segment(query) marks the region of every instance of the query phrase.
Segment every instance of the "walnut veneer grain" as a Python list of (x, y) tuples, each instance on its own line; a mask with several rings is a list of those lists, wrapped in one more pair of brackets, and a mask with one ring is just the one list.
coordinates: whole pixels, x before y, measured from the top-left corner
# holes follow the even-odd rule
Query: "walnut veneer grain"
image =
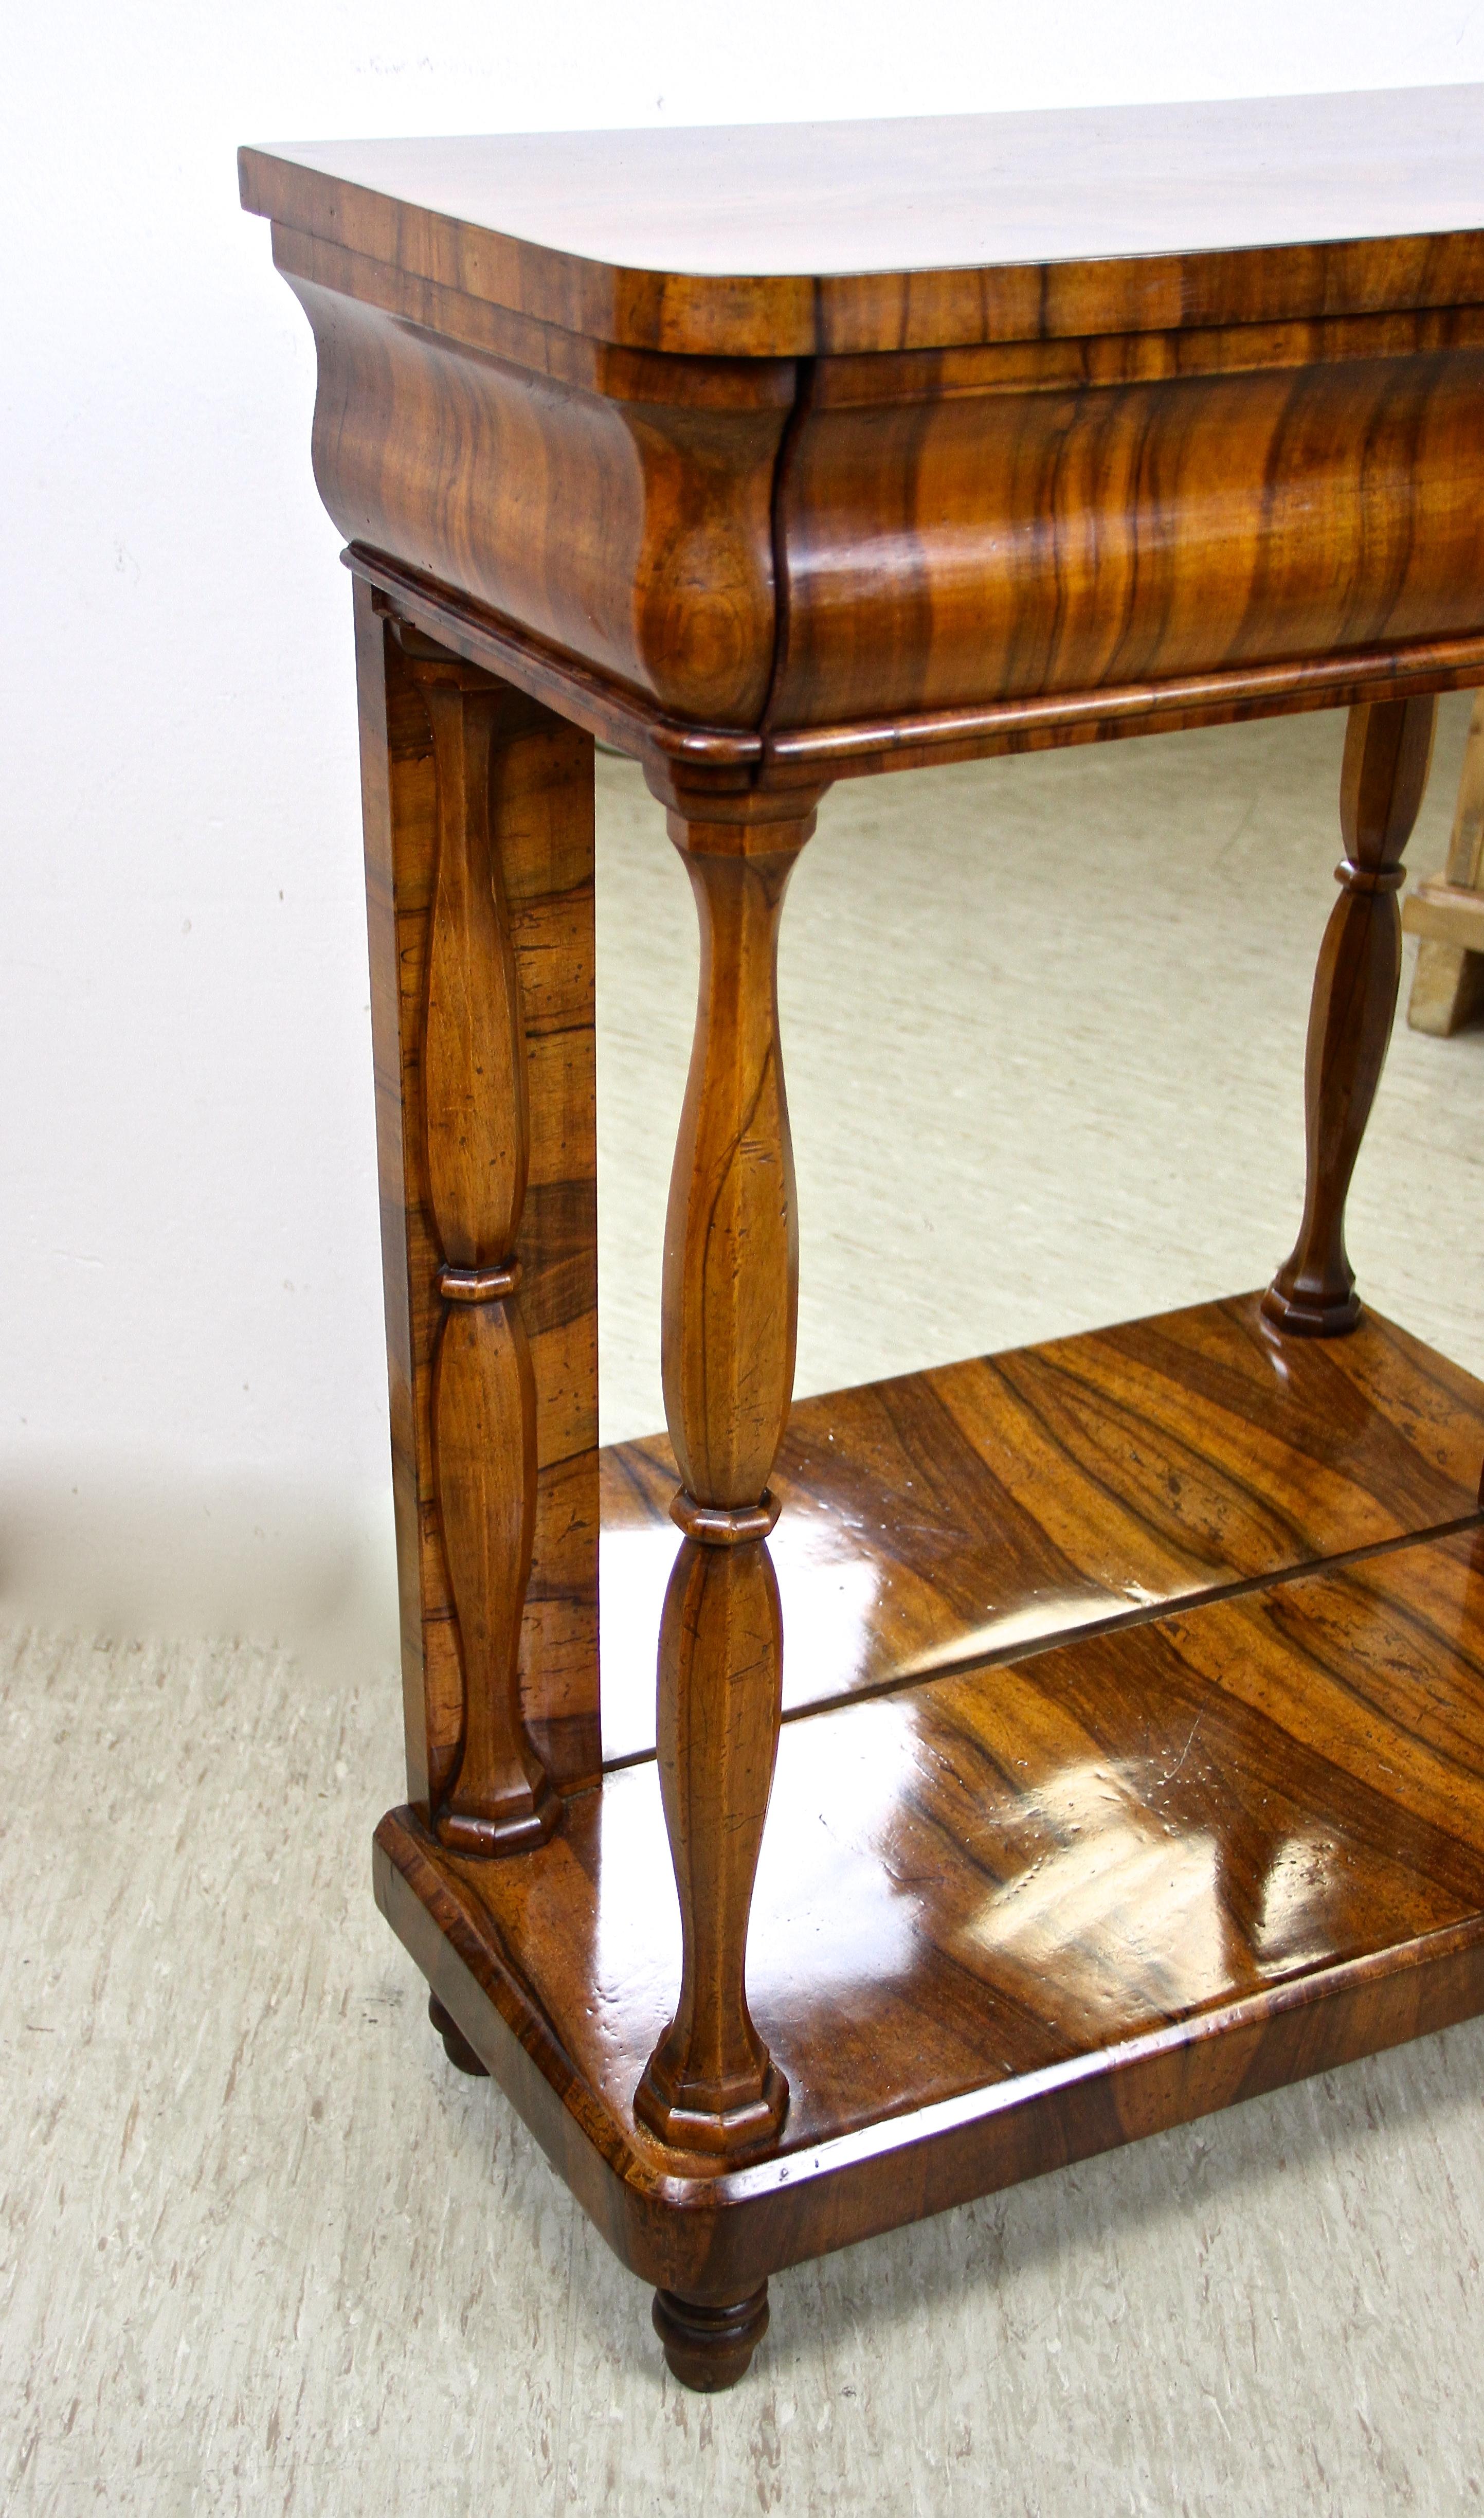
[(655, 1768), (646, 1760), (570, 1802), (563, 1835), (517, 1863), (472, 1866), (439, 1850), (410, 1814), (390, 1815), (378, 1835), (377, 1895), (464, 2031), (626, 2261), (657, 2284), (725, 2303), (785, 2264), (1462, 2017), (1484, 2005), (1484, 1543), (1479, 1519), (1456, 1536), (1402, 1544), (1373, 1560), (786, 1725), (754, 1910), (749, 1998), (793, 2093), (779, 2147), (769, 2159), (723, 2172), (653, 2142), (632, 2107), (639, 2068), (663, 2020), (678, 1951), (664, 1881)]
[(310, 316), (320, 359), (314, 459), (325, 502), (365, 561), (435, 606), (448, 588), (516, 653), (476, 659), (657, 760), (699, 753), (769, 784), (1277, 707), (1451, 686), (1484, 673), (1484, 188), (1476, 171), (1474, 91), (1437, 90), (1093, 114), (986, 116), (870, 126), (331, 145), (242, 152), (243, 200), (273, 220), (276, 257)]
[[(1370, 1310), (1352, 1335), (1295, 1341), (1280, 1333), (1253, 1294), (795, 1402), (771, 1480), (781, 1510), (770, 1540), (785, 1618), (783, 1716), (1024, 1652), (1091, 1628), (1146, 1620), (1189, 1601), (1462, 1521), (1477, 1507), (1484, 1460), (1484, 1391), (1472, 1377)], [(654, 1632), (679, 1541), (668, 1514), (677, 1475), (669, 1440), (659, 1436), (601, 1453), (603, 1733), (609, 1764), (649, 1753), (655, 1741)]]

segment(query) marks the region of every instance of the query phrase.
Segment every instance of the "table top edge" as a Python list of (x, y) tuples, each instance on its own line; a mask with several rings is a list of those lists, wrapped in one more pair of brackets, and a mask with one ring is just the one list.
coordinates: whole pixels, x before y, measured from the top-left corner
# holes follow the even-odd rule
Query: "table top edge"
[[(1463, 86), (1203, 104), (890, 120), (391, 141), (246, 144), (238, 154), (244, 208), (398, 268), (609, 341), (706, 354), (793, 357), (838, 346), (906, 347), (885, 302), (911, 299), (914, 347), (1032, 329), (1045, 291), (1081, 302), (1088, 328), (1145, 328), (1130, 313), (1142, 296), (1179, 294), (1179, 274), (1191, 274), (1195, 298), (1247, 303), (1262, 321), (1274, 286), (1320, 312), (1329, 288), (1321, 267), (1348, 254), (1420, 259), (1446, 241), (1484, 261), (1484, 150), (1475, 146), (1484, 87)], [(1078, 133), (1115, 134), (1069, 211), (1063, 183), (1029, 171), (1037, 143)], [(1148, 175), (1148, 140), (1158, 130), (1180, 135), (1188, 155), (1205, 130), (1229, 154), (1214, 176)], [(897, 135), (897, 184), (861, 194), (863, 134)], [(1299, 143), (1297, 116), (1320, 131), (1315, 150), (1276, 169), (1263, 155)], [(1413, 151), (1386, 168), (1367, 163), (1367, 148), (1394, 136)], [(796, 189), (746, 152), (781, 149)], [(945, 133), (959, 156), (945, 167), (932, 154)], [(811, 173), (807, 144), (818, 140), (830, 163)], [(696, 206), (697, 169), (704, 157), (710, 191)], [(975, 316), (972, 298), (1015, 300)], [(561, 186), (563, 152), (575, 168), (571, 188)], [(888, 251), (914, 235), (922, 251)]]

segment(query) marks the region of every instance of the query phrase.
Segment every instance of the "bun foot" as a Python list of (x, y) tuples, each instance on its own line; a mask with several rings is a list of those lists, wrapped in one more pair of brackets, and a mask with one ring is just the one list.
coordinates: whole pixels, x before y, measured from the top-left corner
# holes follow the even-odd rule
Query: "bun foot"
[(435, 1995), (429, 1994), (428, 2019), (440, 2035), (449, 2061), (459, 2070), (471, 2076), (488, 2077), (488, 2068), (465, 2038), (457, 2023)]
[(730, 2306), (692, 2302), (663, 2288), (655, 2292), (652, 2315), (670, 2371), (687, 2388), (700, 2392), (720, 2392), (736, 2384), (745, 2373), (770, 2320), (765, 2279), (754, 2293)]

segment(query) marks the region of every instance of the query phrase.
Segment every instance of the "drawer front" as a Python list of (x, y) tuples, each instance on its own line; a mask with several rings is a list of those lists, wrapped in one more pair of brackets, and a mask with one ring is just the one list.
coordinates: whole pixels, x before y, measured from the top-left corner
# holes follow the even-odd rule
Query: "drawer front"
[(821, 397), (801, 423), (787, 467), (779, 540), (786, 563), (786, 638), (768, 719), (781, 729), (1100, 688), (1466, 631), (1484, 627), (1484, 349), (1454, 348), (1404, 357), (1366, 357), (1274, 369), (830, 407)]

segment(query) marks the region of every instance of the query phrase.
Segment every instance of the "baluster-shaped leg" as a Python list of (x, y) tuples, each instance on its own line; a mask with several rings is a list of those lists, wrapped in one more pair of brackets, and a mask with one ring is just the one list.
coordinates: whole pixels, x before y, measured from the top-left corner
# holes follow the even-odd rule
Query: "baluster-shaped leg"
[(1401, 920), (1396, 894), (1406, 878), (1401, 859), (1425, 791), (1435, 722), (1436, 699), (1426, 697), (1358, 706), (1350, 711), (1341, 780), (1341, 824), (1346, 855), (1335, 875), (1342, 888), (1323, 938), (1312, 998), (1305, 1069), (1307, 1175), (1304, 1213), (1296, 1246), (1262, 1299), (1264, 1315), (1284, 1331), (1314, 1335), (1341, 1335), (1357, 1325), (1362, 1309), (1343, 1240), (1346, 1197), (1389, 1041), (1401, 967)]
[[(665, 2142), (733, 2161), (769, 2144), (782, 2124), (788, 2091), (749, 2014), (744, 1976), (748, 1917), (775, 1756), (781, 1692), (782, 1633), (777, 1586), (765, 1540), (777, 1510), (766, 1487), (791, 1402), (797, 1318), (797, 1232), (792, 1158), (780, 1056), (776, 980), (777, 928), (788, 876), (815, 822), (812, 797), (786, 819), (761, 819), (777, 804), (737, 799), (730, 821), (671, 812), (670, 833), (685, 860), (699, 907), (702, 958), (697, 1026), (670, 1195), (664, 1272), (663, 1363), (667, 1416), (682, 1483), (672, 1512), (685, 1536), (666, 1596), (659, 1656), (659, 1764), (682, 1920), (682, 1978), (676, 2014), (634, 2095), (637, 2117)], [(762, 2328), (763, 2313), (753, 2301), (741, 2325), (731, 2304), (693, 2303), (676, 2369), (690, 2385), (711, 2321), (735, 2377)], [(661, 2333), (679, 2335), (688, 2304), (668, 2299)]]
[(421, 1070), (428, 1204), (442, 1266), (436, 1281), (445, 1306), (433, 1366), (432, 1427), (435, 1481), (463, 1677), (463, 1726), (458, 1765), (434, 1821), (442, 1842), (471, 1852), (506, 1852), (543, 1841), (555, 1825), (561, 1807), (524, 1725), (519, 1693), (519, 1640), (532, 1556), (537, 1472), (535, 1390), (515, 1255), (527, 1187), (529, 1133), (525, 1026), (500, 861), (490, 818), (491, 737), (511, 694), (454, 658), (434, 656), (412, 664), (430, 717), (437, 777), (438, 851), (428, 953)]
[(750, 1904), (773, 1772), (781, 1699), (783, 1621), (769, 1549), (761, 1538), (727, 1545), (690, 1536), (680, 1548), (667, 1591), (660, 1634), (658, 1751), (661, 1786), (682, 1917), (682, 1977), (676, 2017), (647, 2067), (636, 2098), (636, 2112), (662, 2139), (680, 2148), (736, 2154), (770, 2142), (782, 2121), (788, 2091), (753, 2023), (746, 1999), (745, 1961)]
[[(592, 753), (590, 737), (388, 614), (382, 598), (362, 579), (355, 587), (372, 1036), (409, 1797), (426, 1826), (470, 1818), (526, 1824), (532, 1745), (557, 1792), (585, 1789), (600, 1771), (596, 1625), (598, 1540)], [(531, 1567), (518, 1641), (518, 1705), (530, 1737), (514, 1759), (515, 1811), (497, 1797), (469, 1806), (481, 1767), (499, 1777), (511, 1763), (484, 1733), (508, 1693), (509, 1631), (528, 1547), (529, 1395), (522, 1348), (534, 1382), (537, 1477)], [(467, 1261), (519, 1257), (519, 1295), (449, 1278)], [(464, 934), (458, 896), (484, 856), (492, 861)], [(481, 1313), (453, 1293), (492, 1295)], [(493, 1133), (493, 1172), (478, 1148)], [(518, 1208), (518, 1243), (502, 1246)]]

